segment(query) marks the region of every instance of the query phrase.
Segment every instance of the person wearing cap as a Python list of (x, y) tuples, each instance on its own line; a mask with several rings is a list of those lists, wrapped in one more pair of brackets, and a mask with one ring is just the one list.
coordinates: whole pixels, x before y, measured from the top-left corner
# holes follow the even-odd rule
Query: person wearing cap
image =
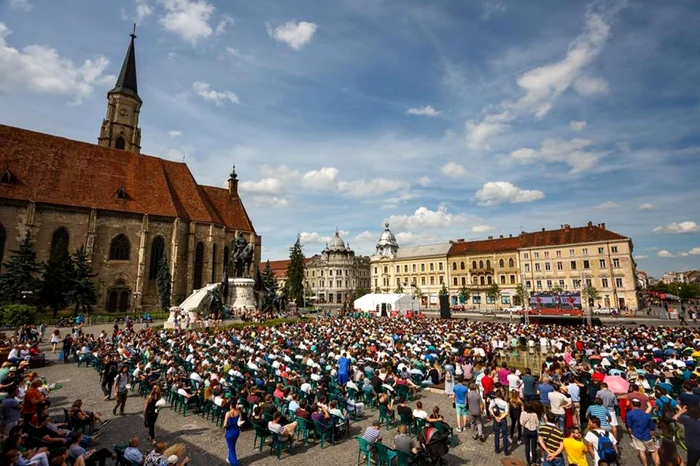
[(626, 426), (632, 440), (632, 445), (637, 451), (641, 462), (643, 466), (647, 466), (647, 453), (650, 453), (655, 466), (659, 466), (659, 457), (655, 441), (654, 423), (650, 415), (641, 408), (641, 400), (634, 398), (631, 401), (632, 409), (626, 414)]

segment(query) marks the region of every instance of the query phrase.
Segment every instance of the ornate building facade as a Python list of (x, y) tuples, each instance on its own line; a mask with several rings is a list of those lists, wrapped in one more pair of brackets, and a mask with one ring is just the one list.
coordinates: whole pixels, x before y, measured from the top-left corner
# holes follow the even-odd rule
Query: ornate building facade
[(10, 250), (15, 250), (27, 231), (31, 234), (39, 261), (47, 261), (53, 247), (66, 243), (70, 253), (85, 245), (94, 271), (98, 294), (97, 310), (120, 311), (150, 309), (159, 306), (155, 280), (161, 256), (167, 258), (172, 278), (172, 303), (178, 303), (194, 290), (209, 282), (220, 281), (231, 246), (239, 231), (256, 247), (256, 265), (259, 261), (261, 237), (257, 235), (238, 193), (238, 179), (234, 169), (229, 176), (227, 188), (198, 185), (186, 164), (141, 154), (141, 132), (138, 123), (142, 102), (137, 89), (135, 49), (133, 35), (116, 86), (107, 94), (108, 104), (106, 117), (102, 123), (97, 145), (0, 125), (0, 264), (8, 258)]
[(358, 289), (362, 289), (366, 291), (370, 290), (370, 274), (369, 257), (363, 256), (356, 256), (353, 250), (343, 240), (337, 231), (331, 241), (321, 253), (306, 259), (306, 286), (317, 299), (318, 304), (340, 304), (351, 303)]
[[(632, 258), (633, 246), (631, 239), (607, 229), (605, 223), (595, 224), (589, 222), (585, 227), (573, 227), (563, 224), (559, 230), (546, 230), (475, 241), (465, 241), (461, 239), (444, 244), (400, 248), (387, 225), (378, 242), (375, 255), (371, 257), (373, 291), (388, 293), (400, 289), (408, 293), (420, 292), (422, 306), (429, 307), (437, 303), (436, 297), (445, 282), (452, 304), (458, 304), (460, 291), (465, 286), (470, 292), (470, 302), (465, 306), (506, 307), (515, 304), (516, 288), (521, 283), (528, 292), (557, 290), (580, 291), (588, 285), (597, 289), (599, 295), (590, 305), (637, 309), (636, 280), (635, 264)], [(494, 284), (498, 285), (500, 298), (489, 297), (488, 291)]]

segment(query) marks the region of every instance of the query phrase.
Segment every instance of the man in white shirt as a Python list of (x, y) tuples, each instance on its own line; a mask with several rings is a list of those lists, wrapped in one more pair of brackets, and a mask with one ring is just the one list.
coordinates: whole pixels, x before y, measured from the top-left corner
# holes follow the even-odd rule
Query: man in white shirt
[(513, 373), (508, 373), (507, 379), (509, 390), (513, 391), (519, 391), (523, 380), (520, 379), (521, 373), (518, 369)]
[(584, 438), (585, 443), (587, 444), (589, 453), (594, 457), (594, 463), (595, 465), (599, 464), (600, 458), (598, 452), (598, 443), (601, 437), (607, 437), (609, 439), (618, 455), (619, 457), (619, 452), (615, 436), (608, 432), (600, 428), (600, 420), (595, 416), (591, 416), (589, 419), (589, 424), (590, 430)]
[(571, 400), (565, 395), (566, 388), (557, 383), (552, 383), (554, 390), (547, 395), (550, 402), (551, 410), (552, 414), (554, 414), (556, 418), (555, 422), (561, 431), (564, 432), (565, 413), (565, 409), (571, 405)]

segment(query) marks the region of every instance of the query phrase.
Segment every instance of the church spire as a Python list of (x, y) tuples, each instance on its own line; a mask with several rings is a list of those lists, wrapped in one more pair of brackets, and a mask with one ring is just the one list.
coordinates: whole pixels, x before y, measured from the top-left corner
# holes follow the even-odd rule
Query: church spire
[(138, 98), (135, 51), (134, 39), (135, 40), (137, 36), (135, 35), (136, 25), (134, 23), (132, 34), (130, 35), (131, 39), (116, 85), (109, 93), (121, 93), (131, 95)]
[(108, 105), (105, 119), (103, 121), (98, 139), (98, 145), (132, 152), (140, 153), (141, 130), (138, 126), (139, 117), (142, 101), (138, 95), (136, 71), (136, 63), (134, 41), (136, 39), (135, 27), (130, 35), (131, 39), (118, 80), (114, 88), (107, 93)]

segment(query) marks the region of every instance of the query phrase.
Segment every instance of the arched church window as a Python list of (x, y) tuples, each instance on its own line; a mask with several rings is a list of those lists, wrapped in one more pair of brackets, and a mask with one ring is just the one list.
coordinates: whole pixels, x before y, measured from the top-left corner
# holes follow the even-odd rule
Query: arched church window
[(110, 245), (109, 254), (109, 260), (129, 260), (130, 252), (130, 243), (127, 237), (123, 234), (118, 234), (112, 241)]
[(62, 250), (67, 254), (69, 245), (69, 233), (64, 227), (60, 227), (53, 233), (51, 243), (51, 255), (52, 255)]
[(212, 247), (212, 264), (211, 271), (212, 269), (211, 281), (212, 283), (216, 282), (216, 273), (217, 261), (216, 263), (217, 257), (217, 246), (214, 244)]
[(155, 280), (157, 276), (161, 261), (163, 257), (165, 248), (164, 240), (161, 236), (157, 236), (152, 240), (151, 250), (151, 254), (149, 266), (149, 280)]
[(5, 244), (6, 240), (6, 233), (4, 228), (1, 224), (0, 227), (0, 271), (2, 268), (3, 260)]
[(124, 150), (125, 148), (125, 139), (121, 136), (117, 138), (115, 142), (115, 148), (120, 150)]
[(196, 245), (195, 254), (194, 267), (193, 288), (196, 289), (201, 288), (202, 284), (203, 263), (204, 257), (204, 245), (201, 241)]

